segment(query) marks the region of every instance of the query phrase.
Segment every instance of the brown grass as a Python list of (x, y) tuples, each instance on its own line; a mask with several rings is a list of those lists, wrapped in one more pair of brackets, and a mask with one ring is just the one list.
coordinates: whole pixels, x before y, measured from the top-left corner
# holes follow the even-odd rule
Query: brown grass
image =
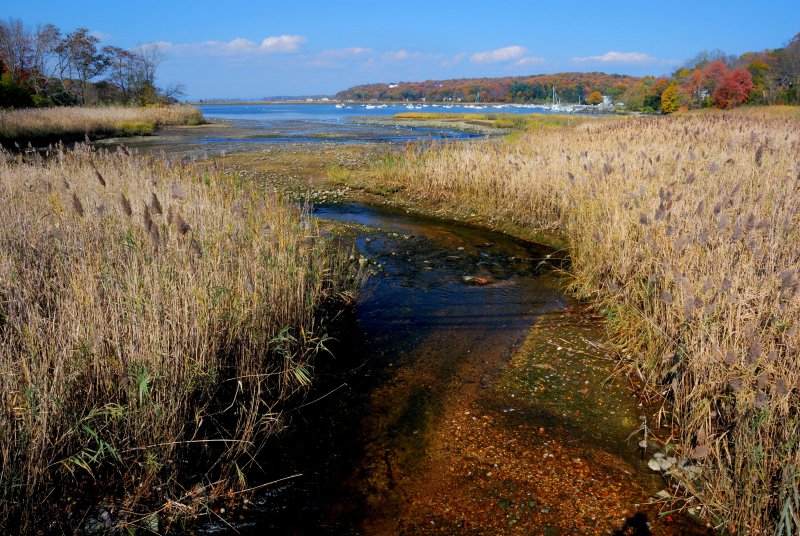
[(512, 143), (484, 142), (448, 146), (438, 151), (407, 151), (405, 157), (377, 170), (375, 180), (430, 202), (460, 206), (491, 221), (507, 221), (524, 228), (560, 234), (568, 244), (574, 278), (573, 289), (580, 296), (597, 301), (636, 374), (667, 399), (682, 466), (671, 473), (688, 504), (734, 533), (768, 534), (780, 530), (787, 534), (800, 532), (800, 280), (800, 111), (778, 107), (616, 121), (594, 121), (574, 127), (527, 133)]
[(0, 110), (0, 141), (9, 144), (15, 141), (19, 143), (66, 140), (93, 138), (105, 136), (145, 135), (152, 133), (154, 129), (161, 126), (192, 125), (200, 124), (203, 120), (201, 112), (193, 106), (181, 105), (168, 106), (128, 107), (121, 106), (99, 107), (63, 107), (36, 109)]
[(324, 349), (326, 324), (319, 307), (340, 308), (357, 276), (344, 253), (320, 235), (306, 213), (285, 204), (240, 178), (226, 176), (214, 163), (177, 166), (118, 153), (105, 155), (79, 145), (75, 151), (28, 163), (3, 153), (0, 167), (0, 527), (29, 531), (58, 516), (58, 505), (79, 485), (86, 497), (101, 493), (132, 521), (138, 504), (175, 506), (188, 472), (197, 480), (238, 477), (239, 486), (264, 437), (280, 424), (280, 402), (309, 382), (312, 358)]

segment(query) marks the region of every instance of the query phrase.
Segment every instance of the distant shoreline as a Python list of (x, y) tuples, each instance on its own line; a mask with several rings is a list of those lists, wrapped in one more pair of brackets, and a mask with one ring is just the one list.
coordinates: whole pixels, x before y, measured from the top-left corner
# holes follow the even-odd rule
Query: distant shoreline
[(288, 106), (305, 105), (323, 105), (341, 107), (345, 105), (373, 107), (397, 106), (421, 108), (470, 108), (475, 110), (479, 113), (503, 113), (502, 108), (513, 107), (531, 108), (531, 114), (540, 113), (542, 109), (557, 114), (604, 115), (635, 115), (635, 112), (631, 112), (612, 106), (599, 106), (570, 104), (566, 105), (560, 104), (555, 110), (550, 108), (548, 103), (539, 104), (535, 103), (481, 102), (476, 103), (468, 102), (459, 102), (395, 101), (221, 101), (217, 102), (199, 102), (185, 103), (195, 106), (263, 106), (284, 105)]
[(463, 106), (496, 106), (500, 105), (515, 106), (540, 106), (545, 107), (547, 103), (519, 103), (497, 102), (462, 102), (438, 101), (434, 102), (424, 101), (412, 101), (407, 101), (215, 101), (211, 102), (195, 101), (188, 101), (182, 104), (187, 104), (195, 106), (210, 105), (316, 105), (334, 105), (338, 104), (359, 105), (383, 105), (381, 104), (394, 105)]

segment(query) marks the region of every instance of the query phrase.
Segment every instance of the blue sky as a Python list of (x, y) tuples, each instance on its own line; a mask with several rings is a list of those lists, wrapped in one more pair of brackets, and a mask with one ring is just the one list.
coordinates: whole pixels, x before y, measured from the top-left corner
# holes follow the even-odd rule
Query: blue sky
[(356, 2), (352, 1), (202, 1), (138, 0), (134, 2), (39, 0), (32, 2), (2, 0), (4, 17), (20, 18), (29, 25), (50, 22), (67, 31), (86, 26), (106, 43), (129, 48), (158, 42), (166, 56), (159, 72), (159, 84), (184, 83), (189, 98), (253, 98), (276, 95), (329, 94), (359, 83), (410, 81), (449, 78), (506, 76), (571, 71), (599, 71), (632, 75), (666, 74), (701, 50), (721, 49), (731, 54), (782, 46), (800, 30), (800, 0), (704, 2), (673, 0), (662, 2), (558, 2), (417, 0)]

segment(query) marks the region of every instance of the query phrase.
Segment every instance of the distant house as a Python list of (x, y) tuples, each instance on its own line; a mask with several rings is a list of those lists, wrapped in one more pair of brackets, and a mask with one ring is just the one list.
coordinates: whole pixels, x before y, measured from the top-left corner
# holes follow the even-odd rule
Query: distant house
[(389, 89), (393, 89), (398, 87), (398, 84), (389, 84)]
[(611, 106), (613, 103), (612, 99), (608, 96), (604, 95), (602, 97), (603, 99), (602, 106)]

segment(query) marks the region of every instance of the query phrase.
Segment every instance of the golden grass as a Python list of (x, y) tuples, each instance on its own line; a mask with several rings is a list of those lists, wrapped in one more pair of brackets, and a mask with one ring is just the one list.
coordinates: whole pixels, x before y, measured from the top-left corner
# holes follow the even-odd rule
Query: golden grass
[(529, 132), (512, 143), (484, 142), (446, 146), (441, 150), (407, 151), (403, 159), (377, 170), (375, 180), (430, 202), (463, 207), (493, 221), (509, 221), (524, 228), (557, 233), (568, 243), (576, 294), (598, 302), (637, 374), (668, 400), (682, 467), (671, 474), (690, 504), (733, 533), (765, 534), (780, 530), (787, 534), (800, 532), (800, 292), (800, 111), (778, 107), (584, 123), (576, 127)]
[(17, 142), (23, 144), (31, 140), (35, 143), (43, 140), (78, 139), (118, 135), (144, 135), (152, 133), (154, 129), (161, 126), (192, 125), (200, 124), (203, 120), (201, 112), (193, 106), (181, 105), (168, 106), (128, 107), (121, 106), (99, 107), (67, 107), (9, 110), (0, 110), (0, 141), (7, 143)]
[(562, 114), (528, 114), (494, 113), (471, 114), (432, 112), (404, 112), (393, 115), (393, 118), (400, 121), (422, 121), (443, 124), (451, 123), (455, 125), (463, 124), (520, 131), (575, 125), (582, 123), (589, 119), (588, 117)]
[[(197, 478), (223, 478), (243, 474), (264, 437), (280, 423), (279, 403), (309, 382), (312, 358), (325, 348), (325, 322), (319, 307), (341, 308), (358, 275), (343, 251), (321, 236), (305, 212), (286, 205), (243, 179), (226, 175), (213, 163), (177, 166), (120, 153), (98, 153), (79, 145), (75, 151), (28, 163), (4, 153), (0, 163), (0, 528), (40, 529), (58, 513), (59, 500), (77, 486), (111, 496), (119, 512), (134, 512), (138, 503), (172, 505), (187, 470)], [(204, 474), (203, 460), (215, 469)]]

